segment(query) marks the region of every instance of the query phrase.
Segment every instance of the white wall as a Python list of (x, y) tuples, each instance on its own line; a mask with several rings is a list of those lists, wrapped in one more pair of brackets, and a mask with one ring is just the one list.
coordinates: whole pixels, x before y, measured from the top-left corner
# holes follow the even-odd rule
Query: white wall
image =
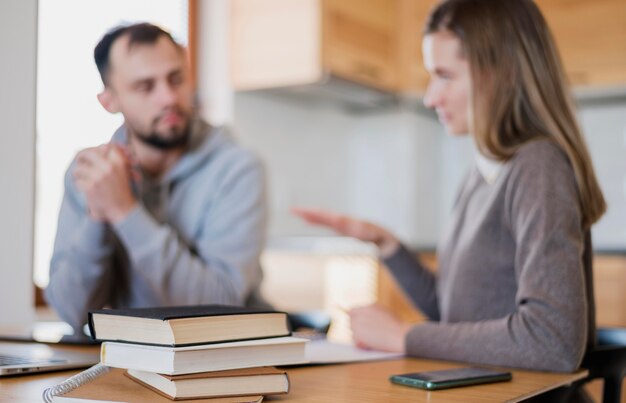
[(257, 151), (266, 163), (269, 175), (271, 215), (270, 237), (331, 234), (325, 230), (309, 226), (290, 214), (289, 208), (293, 206), (318, 207), (355, 215), (378, 223), (392, 230), (412, 246), (432, 246), (437, 238), (440, 226), (438, 213), (440, 181), (440, 162), (437, 154), (443, 133), (438, 123), (432, 119), (399, 108), (354, 115), (334, 106), (258, 93), (238, 93), (235, 97), (234, 128), (241, 143)]
[(22, 316), (29, 310), (24, 308), (33, 304), (32, 264), (33, 236), (35, 149), (35, 106), (36, 72), (37, 0), (3, 0), (0, 6), (0, 53), (2, 57), (0, 64), (0, 120), (2, 127), (0, 134), (0, 188), (2, 192), (0, 199), (0, 320), (4, 323), (28, 321), (30, 318)]
[[(270, 178), (271, 212), (270, 236), (330, 234), (322, 229), (309, 227), (289, 214), (289, 207), (295, 205), (320, 207), (356, 215), (379, 223), (391, 229), (410, 245), (416, 247), (434, 247), (445, 226), (459, 185), (476, 152), (471, 139), (451, 137), (445, 134), (438, 122), (417, 112), (400, 109), (359, 115), (349, 114), (333, 106), (261, 93), (238, 93), (235, 97), (234, 121), (240, 141), (258, 152), (266, 162)], [(626, 100), (608, 100), (580, 102), (578, 113), (602, 188), (609, 205), (609, 211), (594, 228), (594, 248), (603, 249), (626, 249)]]
[(237, 94), (235, 98), (234, 121), (235, 133), (240, 142), (256, 151), (263, 159), (267, 168), (269, 180), (270, 210), (271, 217), (270, 232), (271, 237), (302, 234), (314, 234), (329, 233), (305, 225), (289, 213), (290, 206), (319, 207), (343, 212), (350, 211), (350, 194), (351, 190), (350, 169), (352, 162), (348, 150), (352, 147), (351, 118), (337, 110), (314, 104), (306, 104), (291, 102), (285, 99), (254, 94)]
[(593, 228), (593, 235), (594, 249), (619, 249), (624, 250), (626, 246), (626, 97), (610, 101), (606, 100), (599, 102), (581, 102), (578, 115), (589, 147), (599, 181), (608, 205), (607, 213)]
[(349, 179), (352, 184), (352, 190), (350, 196), (350, 211), (357, 215), (383, 224), (406, 242), (413, 246), (428, 247), (433, 245), (438, 238), (440, 225), (437, 212), (440, 200), (439, 188), (442, 179), (439, 158), (432, 152), (438, 150), (445, 136), (441, 127), (435, 119), (419, 115), (411, 111), (402, 109), (386, 113), (375, 113), (370, 116), (354, 116), (353, 120), (351, 149), (347, 152), (353, 157)]

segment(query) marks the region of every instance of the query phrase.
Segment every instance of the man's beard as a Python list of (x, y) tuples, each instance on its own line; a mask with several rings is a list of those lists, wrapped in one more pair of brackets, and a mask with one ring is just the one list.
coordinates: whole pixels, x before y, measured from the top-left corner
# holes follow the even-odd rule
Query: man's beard
[(189, 125), (187, 125), (180, 134), (167, 138), (165, 138), (157, 133), (144, 134), (136, 132), (136, 137), (142, 142), (147, 145), (151, 146), (160, 150), (170, 150), (185, 146), (189, 142), (190, 134)]
[(185, 146), (189, 141), (191, 128), (190, 120), (188, 120), (182, 129), (172, 128), (169, 133), (169, 136), (166, 137), (158, 133), (154, 130), (149, 133), (143, 133), (138, 131), (134, 131), (138, 140), (145, 144), (164, 151), (179, 148)]

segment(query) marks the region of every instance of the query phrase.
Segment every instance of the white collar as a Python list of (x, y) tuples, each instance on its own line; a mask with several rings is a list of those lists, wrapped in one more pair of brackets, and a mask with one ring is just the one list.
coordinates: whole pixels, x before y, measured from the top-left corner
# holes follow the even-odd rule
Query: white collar
[(477, 153), (476, 161), (477, 167), (486, 182), (491, 185), (497, 178), (501, 169), (503, 164), (501, 162), (491, 159), (490, 159), (479, 153)]

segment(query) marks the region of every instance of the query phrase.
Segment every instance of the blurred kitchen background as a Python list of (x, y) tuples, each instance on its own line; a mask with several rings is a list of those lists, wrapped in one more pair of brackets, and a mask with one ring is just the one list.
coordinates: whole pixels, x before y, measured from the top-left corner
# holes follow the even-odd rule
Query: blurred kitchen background
[[(122, 118), (108, 115), (95, 100), (101, 84), (92, 60), (92, 48), (107, 28), (125, 21), (148, 20), (162, 25), (190, 48), (197, 83), (201, 113), (213, 123), (231, 125), (239, 141), (259, 153), (267, 166), (271, 214), (267, 249), (263, 259), (266, 274), (265, 295), (280, 308), (290, 310), (323, 309), (332, 313), (341, 337), (345, 336), (345, 320), (341, 308), (378, 301), (398, 309), (403, 317), (419, 318), (378, 265), (375, 248), (307, 225), (289, 213), (291, 206), (319, 207), (358, 216), (390, 228), (409, 246), (430, 258), (444, 227), (458, 186), (475, 153), (470, 139), (446, 136), (435, 115), (421, 105), (427, 77), (421, 65), (421, 28), (434, 0), (90, 0), (38, 0), (37, 185), (35, 247), (35, 283), (44, 288), (61, 197), (63, 173), (77, 149), (107, 141)], [(578, 107), (578, 113), (610, 210), (593, 230), (594, 244), (600, 260), (596, 272), (600, 305), (626, 307), (622, 292), (626, 279), (626, 200), (626, 0), (538, 0), (557, 40)], [(608, 309), (598, 315), (600, 323), (626, 325), (626, 313), (621, 309)]]

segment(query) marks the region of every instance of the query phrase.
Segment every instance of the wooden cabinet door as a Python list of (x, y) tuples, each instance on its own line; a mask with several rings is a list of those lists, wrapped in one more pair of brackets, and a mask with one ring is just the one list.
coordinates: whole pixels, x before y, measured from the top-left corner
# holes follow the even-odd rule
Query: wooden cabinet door
[(414, 96), (421, 96), (425, 94), (428, 83), (429, 76), (423, 65), (422, 48), (423, 31), (429, 14), (433, 7), (437, 4), (437, 0), (401, 0), (400, 6), (401, 10), (398, 23), (400, 31), (399, 40), (401, 51), (400, 59), (401, 79), (401, 91), (406, 94)]
[(537, 0), (537, 4), (542, 11), (553, 33), (562, 58), (565, 70), (571, 84), (577, 86), (592, 86), (605, 87), (611, 85), (626, 85), (626, 0)]
[[(428, 15), (438, 0), (232, 0), (231, 44), (232, 48), (231, 68), (235, 89), (268, 88), (317, 82), (329, 73), (356, 82), (388, 91), (424, 95), (429, 77), (424, 69), (421, 50), (422, 32)], [(575, 86), (605, 87), (611, 85), (626, 85), (626, 0), (537, 0), (555, 37), (570, 83)]]
[(626, 288), (626, 257), (622, 255), (601, 255), (594, 257), (594, 288), (596, 307), (596, 321), (599, 327), (626, 327), (626, 294), (624, 291)]
[(389, 91), (398, 91), (400, 82), (399, 56), (400, 45), (398, 39), (399, 0), (324, 0), (322, 13), (323, 23), (323, 62), (326, 70), (337, 76)]
[[(626, 86), (626, 0), (537, 0), (537, 4), (546, 18), (557, 43), (570, 84), (579, 87), (593, 86), (598, 87), (606, 87), (612, 85)], [(402, 91), (412, 95), (423, 95), (427, 87), (428, 75), (424, 69), (421, 50), (422, 32), (429, 12), (437, 4), (437, 0), (401, 0), (400, 27)]]
[(230, 0), (230, 61), (231, 81), (235, 90), (251, 90), (313, 83), (322, 79), (323, 75), (320, 52), (321, 44), (320, 0)]

